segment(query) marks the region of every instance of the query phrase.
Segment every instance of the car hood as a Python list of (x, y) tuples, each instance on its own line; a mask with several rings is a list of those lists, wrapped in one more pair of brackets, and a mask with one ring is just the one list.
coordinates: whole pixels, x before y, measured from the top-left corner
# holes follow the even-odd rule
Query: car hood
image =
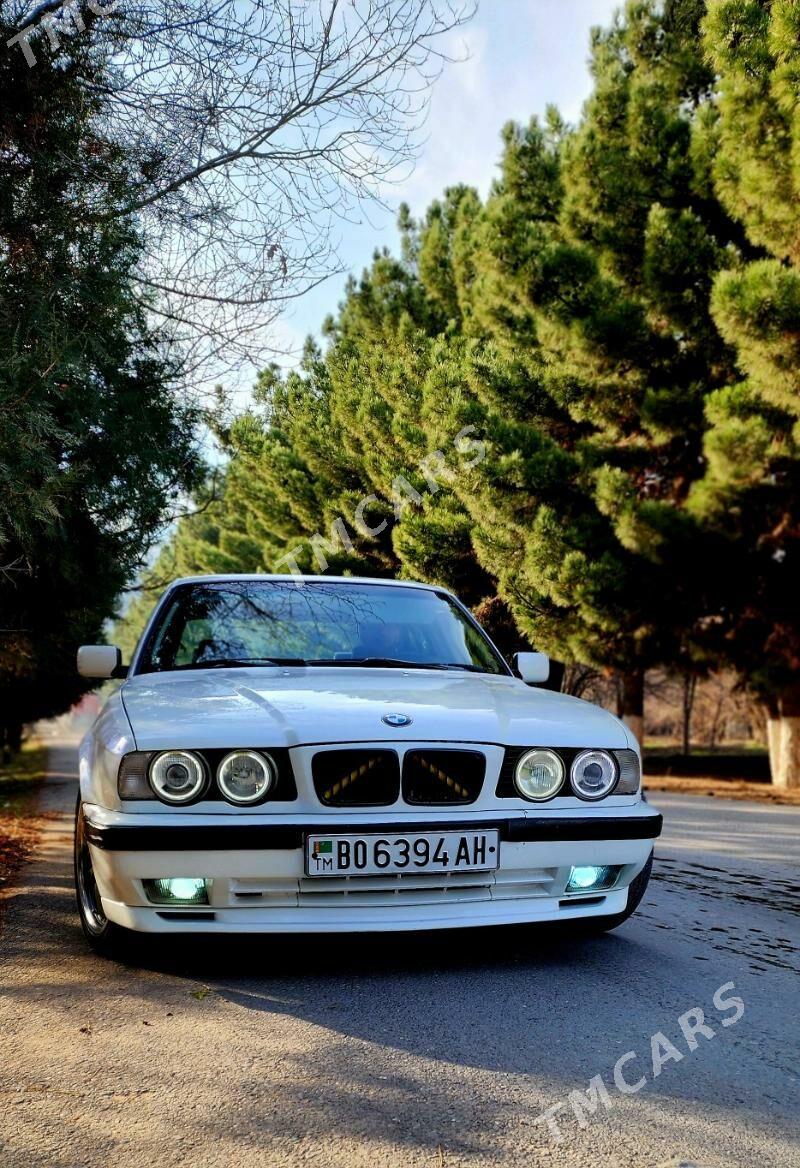
[[(446, 741), (494, 743), (504, 745), (592, 746), (621, 749), (630, 745), (624, 726), (613, 716), (595, 705), (562, 694), (528, 687), (517, 678), (469, 673), (341, 667), (254, 667), (142, 674), (127, 680), (120, 693), (138, 749), (280, 746), (362, 741)], [(381, 718), (392, 712), (407, 715), (413, 720), (405, 727), (388, 726)]]

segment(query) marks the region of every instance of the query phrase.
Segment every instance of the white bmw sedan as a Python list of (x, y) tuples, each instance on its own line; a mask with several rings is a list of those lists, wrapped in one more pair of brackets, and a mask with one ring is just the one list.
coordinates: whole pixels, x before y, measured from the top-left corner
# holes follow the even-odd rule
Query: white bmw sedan
[(133, 931), (154, 933), (333, 932), (415, 930), (499, 924), (568, 922), (590, 932), (617, 926), (634, 911), (646, 887), (662, 818), (641, 796), (639, 745), (619, 720), (594, 705), (531, 685), (546, 680), (548, 663), (543, 654), (517, 654), (513, 671), (465, 607), (445, 589), (420, 584), (369, 579), (259, 575), (191, 578), (175, 581), (160, 600), (127, 669), (114, 646), (85, 646), (77, 662), (84, 677), (124, 677), (81, 745), (75, 852), (77, 898), (85, 935), (96, 949), (111, 951)]

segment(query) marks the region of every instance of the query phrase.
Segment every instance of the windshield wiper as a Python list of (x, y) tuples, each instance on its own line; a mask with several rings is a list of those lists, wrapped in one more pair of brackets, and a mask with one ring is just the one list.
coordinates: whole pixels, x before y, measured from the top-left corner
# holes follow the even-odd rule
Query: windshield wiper
[(304, 659), (288, 657), (284, 658), (270, 657), (231, 657), (229, 658), (218, 658), (176, 666), (175, 669), (204, 669), (256, 665), (293, 666), (304, 666), (308, 663)]
[(354, 666), (402, 668), (422, 668), (435, 669), (442, 668), (437, 664), (431, 664), (387, 657), (369, 656), (356, 658), (340, 657), (329, 659), (319, 659), (310, 661), (309, 665), (342, 666), (347, 667)]
[(337, 658), (330, 661), (310, 661), (309, 665), (326, 664), (332, 664), (338, 666), (344, 666), (402, 668), (410, 668), (436, 670), (453, 670), (460, 669), (477, 672), (485, 672), (481, 667), (470, 664), (427, 662), (422, 662), (375, 656), (358, 658)]
[(461, 670), (470, 672), (491, 674), (493, 672), (478, 665), (471, 663), (446, 663), (438, 667), (449, 670)]

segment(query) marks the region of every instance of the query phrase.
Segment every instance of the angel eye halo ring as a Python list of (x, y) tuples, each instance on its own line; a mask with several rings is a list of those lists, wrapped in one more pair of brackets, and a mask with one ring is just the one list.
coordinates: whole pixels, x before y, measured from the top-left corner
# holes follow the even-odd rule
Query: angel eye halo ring
[(616, 763), (608, 751), (596, 749), (583, 751), (574, 760), (571, 768), (570, 781), (575, 794), (581, 799), (595, 801), (603, 798), (610, 793), (617, 783), (618, 771)]
[(199, 796), (206, 786), (206, 770), (200, 758), (192, 752), (179, 750), (160, 752), (150, 763), (148, 774), (150, 785), (159, 799), (170, 804), (185, 804), (191, 802)]
[(275, 784), (277, 776), (277, 769), (273, 760), (269, 755), (249, 750), (233, 750), (222, 759), (217, 770), (217, 784), (226, 800), (237, 805), (244, 805), (258, 802), (266, 797)]

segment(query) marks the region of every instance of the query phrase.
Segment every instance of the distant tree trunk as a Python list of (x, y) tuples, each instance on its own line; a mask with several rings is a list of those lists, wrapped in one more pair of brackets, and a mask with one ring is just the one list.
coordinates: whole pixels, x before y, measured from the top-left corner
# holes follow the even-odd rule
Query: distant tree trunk
[(727, 731), (727, 719), (723, 717), (723, 713), (724, 695), (718, 697), (714, 714), (709, 732), (708, 745), (712, 751), (716, 750), (718, 740), (724, 737)]
[(619, 693), (618, 714), (642, 746), (644, 741), (644, 670), (640, 670), (622, 675)]
[(22, 743), (22, 735), (23, 727), (21, 723), (14, 721), (9, 724), (7, 731), (7, 737), (8, 747), (12, 757), (18, 753), (21, 749)]
[(8, 720), (0, 722), (0, 763), (6, 764), (11, 761), (14, 751), (13, 746), (14, 734), (13, 724)]
[(697, 679), (695, 675), (686, 673), (683, 679), (682, 704), (682, 752), (684, 756), (689, 756), (691, 749), (691, 721), (696, 691)]
[(779, 704), (776, 699), (770, 699), (765, 703), (766, 717), (766, 735), (770, 766), (770, 772), (774, 783), (778, 771), (780, 747), (780, 715)]
[(564, 667), (564, 671), (561, 686), (564, 693), (577, 697), (583, 697), (592, 684), (600, 678), (600, 671), (588, 666), (574, 663)]
[(773, 785), (782, 789), (800, 789), (800, 682), (789, 688), (780, 695), (776, 709), (777, 717), (771, 716), (768, 721), (768, 739), (770, 751), (770, 764)]
[(0, 722), (0, 762), (9, 763), (21, 748), (23, 727), (21, 722), (7, 716), (6, 720)]

